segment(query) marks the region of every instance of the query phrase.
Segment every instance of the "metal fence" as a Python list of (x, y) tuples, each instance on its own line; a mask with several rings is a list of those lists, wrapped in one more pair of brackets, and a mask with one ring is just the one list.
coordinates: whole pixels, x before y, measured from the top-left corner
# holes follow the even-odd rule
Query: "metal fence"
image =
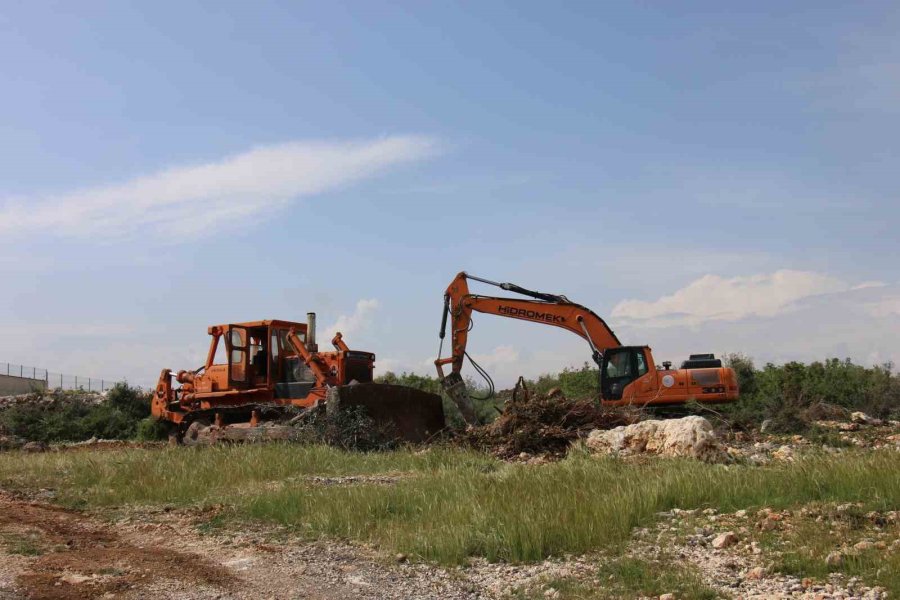
[(110, 389), (123, 381), (57, 373), (35, 367), (6, 363), (0, 363), (0, 375), (44, 382), (46, 389), (81, 390), (102, 392)]

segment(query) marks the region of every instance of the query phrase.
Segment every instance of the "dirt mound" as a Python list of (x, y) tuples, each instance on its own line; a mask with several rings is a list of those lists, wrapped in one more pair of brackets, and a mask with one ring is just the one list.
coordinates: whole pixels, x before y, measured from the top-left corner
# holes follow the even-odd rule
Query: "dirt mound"
[(502, 413), (490, 424), (470, 429), (461, 434), (461, 441), (477, 449), (487, 451), (504, 458), (516, 457), (522, 453), (562, 455), (573, 441), (596, 429), (606, 429), (638, 421), (638, 414), (630, 409), (601, 407), (598, 402), (588, 399), (574, 400), (566, 398), (559, 390), (553, 390), (545, 396), (531, 395), (521, 380), (506, 400)]

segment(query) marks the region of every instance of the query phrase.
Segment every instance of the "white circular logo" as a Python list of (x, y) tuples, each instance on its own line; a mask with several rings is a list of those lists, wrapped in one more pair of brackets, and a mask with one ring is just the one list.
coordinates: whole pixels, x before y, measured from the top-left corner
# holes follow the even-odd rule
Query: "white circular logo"
[(666, 375), (662, 378), (662, 382), (665, 388), (666, 387), (672, 387), (673, 386), (675, 382), (675, 378), (671, 375)]

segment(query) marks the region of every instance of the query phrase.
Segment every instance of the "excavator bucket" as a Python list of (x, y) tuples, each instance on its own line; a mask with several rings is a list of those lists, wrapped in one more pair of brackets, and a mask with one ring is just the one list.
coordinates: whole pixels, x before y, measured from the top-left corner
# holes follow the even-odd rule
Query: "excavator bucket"
[(383, 426), (390, 429), (400, 439), (415, 443), (423, 442), (432, 438), (445, 428), (445, 421), (442, 400), (439, 395), (403, 386), (374, 383), (364, 383), (334, 387), (329, 390), (326, 402), (326, 409), (329, 414), (355, 407), (361, 407), (367, 416), (373, 420), (376, 426)]

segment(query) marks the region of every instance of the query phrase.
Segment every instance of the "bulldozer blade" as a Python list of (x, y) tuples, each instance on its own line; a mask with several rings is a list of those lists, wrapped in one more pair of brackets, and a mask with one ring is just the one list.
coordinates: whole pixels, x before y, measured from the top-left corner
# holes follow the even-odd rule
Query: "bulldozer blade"
[(326, 399), (326, 409), (329, 414), (351, 407), (362, 407), (368, 416), (377, 424), (391, 426), (399, 438), (414, 443), (426, 441), (445, 428), (445, 421), (442, 400), (439, 395), (403, 386), (373, 383), (364, 383), (331, 388)]

